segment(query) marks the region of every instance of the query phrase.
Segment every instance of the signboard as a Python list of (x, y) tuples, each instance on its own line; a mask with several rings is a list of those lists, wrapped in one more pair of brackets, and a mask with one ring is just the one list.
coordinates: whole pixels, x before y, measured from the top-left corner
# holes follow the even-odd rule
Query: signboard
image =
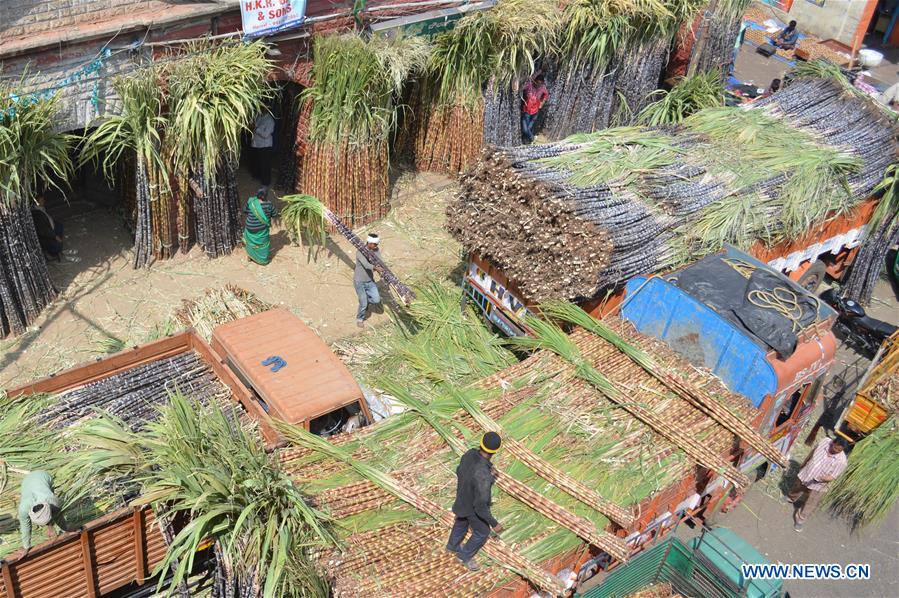
[(486, 10), (494, 6), (495, 2), (488, 1), (475, 4), (467, 4), (462, 7), (434, 10), (397, 18), (372, 24), (370, 28), (373, 33), (392, 39), (401, 33), (407, 36), (423, 36), (430, 37), (454, 27), (457, 21), (470, 12)]
[(243, 32), (246, 37), (255, 37), (280, 31), (301, 25), (305, 20), (306, 0), (240, 0)]

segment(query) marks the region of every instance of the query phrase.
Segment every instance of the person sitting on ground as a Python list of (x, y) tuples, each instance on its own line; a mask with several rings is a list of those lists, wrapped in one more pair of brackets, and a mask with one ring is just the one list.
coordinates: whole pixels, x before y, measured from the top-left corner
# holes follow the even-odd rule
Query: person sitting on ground
[(786, 28), (780, 31), (776, 37), (771, 42), (775, 47), (783, 49), (794, 49), (799, 39), (799, 33), (796, 28), (797, 24), (796, 20), (791, 20)]
[(246, 218), (243, 239), (248, 257), (253, 261), (261, 265), (269, 264), (270, 257), (270, 229), (272, 219), (277, 218), (278, 214), (273, 203), (268, 198), (268, 187), (261, 187), (255, 195), (249, 198), (244, 209)]
[(768, 97), (779, 90), (781, 86), (781, 79), (775, 77), (772, 81), (768, 89), (765, 90), (759, 97), (759, 99)]
[(62, 532), (67, 531), (59, 499), (53, 492), (51, 475), (45, 471), (33, 471), (24, 477), (21, 484), (20, 500), (18, 508), (18, 516), (23, 548), (25, 549), (23, 556), (28, 554), (31, 548), (32, 530), (32, 524), (46, 526), (51, 539), (55, 539), (57, 535), (54, 525), (59, 527)]
[(798, 505), (794, 512), (794, 530), (798, 532), (802, 531), (804, 523), (815, 509), (823, 496), (829, 483), (841, 475), (847, 465), (847, 458), (844, 450), (848, 442), (842, 437), (837, 436), (834, 440), (826, 438), (819, 442), (804, 462), (791, 489), (786, 498), (787, 502)]
[(528, 144), (533, 142), (535, 134), (534, 128), (538, 114), (549, 97), (545, 82), (544, 75), (539, 72), (523, 86), (523, 98), (521, 122), (523, 141)]
[(31, 212), (40, 245), (45, 252), (58, 261), (62, 261), (64, 232), (62, 222), (51, 217), (45, 207), (46, 202), (43, 195), (39, 195), (35, 201), (35, 205), (31, 207)]
[[(457, 468), (457, 490), (452, 510), (456, 518), (445, 549), (456, 555), (466, 568), (472, 571), (478, 571), (480, 566), (474, 557), (487, 541), (491, 527), (497, 534), (504, 528), (491, 514), (491, 492), (495, 479), (491, 460), (502, 444), (501, 437), (495, 432), (487, 432), (482, 437), (479, 448), (472, 448), (463, 455)], [(463, 547), (462, 542), (470, 528), (472, 534)]]
[[(358, 306), (356, 318), (358, 327), (363, 327), (369, 305), (377, 305), (381, 302), (379, 291), (374, 279), (374, 270), (372, 264), (361, 250), (357, 250), (354, 274), (354, 287), (356, 291), (358, 300)], [(376, 233), (370, 233), (367, 238), (366, 248), (376, 254), (379, 250), (380, 239)]]

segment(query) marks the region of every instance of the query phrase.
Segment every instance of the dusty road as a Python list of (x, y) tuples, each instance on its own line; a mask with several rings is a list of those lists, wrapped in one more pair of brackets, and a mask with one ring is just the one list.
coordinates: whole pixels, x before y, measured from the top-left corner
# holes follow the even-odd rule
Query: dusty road
[[(149, 270), (134, 270), (131, 265), (130, 238), (119, 215), (101, 208), (74, 217), (66, 222), (67, 248), (77, 249), (80, 263), (50, 263), (51, 275), (61, 294), (27, 333), (17, 338), (0, 341), (0, 388), (8, 388), (88, 360), (101, 351), (97, 344), (109, 335), (133, 343), (143, 342), (155, 326), (160, 326), (185, 299), (195, 298), (207, 288), (233, 284), (257, 294), (264, 301), (291, 309), (328, 342), (359, 332), (354, 320), (357, 301), (352, 282), (355, 249), (339, 235), (310, 262), (307, 248), (291, 245), (284, 231), (275, 226), (272, 232), (272, 263), (263, 267), (248, 261), (241, 246), (231, 256), (210, 260), (196, 247), (188, 254), (153, 264)], [(383, 257), (399, 277), (414, 279), (423, 275), (448, 276), (454, 269), (459, 279), (460, 248), (443, 229), (445, 205), (457, 186), (447, 177), (425, 173), (401, 176), (395, 188), (390, 216), (375, 226), (382, 238)], [(373, 314), (369, 325), (376, 325), (387, 320), (388, 313)], [(252, 181), (243, 181), (244, 197), (255, 188)]]

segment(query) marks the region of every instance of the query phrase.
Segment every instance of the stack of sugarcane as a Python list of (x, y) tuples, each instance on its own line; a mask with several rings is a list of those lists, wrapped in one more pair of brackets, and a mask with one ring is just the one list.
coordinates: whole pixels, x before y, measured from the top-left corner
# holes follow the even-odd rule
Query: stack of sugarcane
[(703, 17), (699, 23), (688, 66), (688, 74), (707, 72), (716, 72), (722, 76), (726, 76), (733, 57), (733, 53), (745, 11), (751, 0), (711, 0), (702, 12)]
[[(449, 230), (466, 248), (497, 265), (512, 279), (520, 283), (522, 292), (529, 297), (551, 296), (574, 287), (574, 293), (590, 297), (595, 291), (595, 282), (577, 286), (580, 280), (590, 280), (597, 268), (608, 266), (612, 249), (607, 232), (567, 210), (565, 202), (560, 202), (555, 189), (545, 181), (535, 180), (516, 172), (506, 153), (485, 150), (484, 157), (463, 179), (461, 199), (449, 205), (447, 211)], [(480, 198), (483, 203), (469, 202), (474, 198)]]
[[(462, 195), (447, 208), (449, 230), (467, 249), (487, 258), (507, 273), (529, 301), (588, 298), (635, 275), (659, 271), (713, 252), (728, 242), (748, 251), (756, 242), (771, 245), (800, 238), (810, 228), (868, 198), (897, 154), (896, 127), (884, 114), (831, 79), (802, 77), (750, 108), (709, 108), (693, 114), (676, 127), (611, 129), (591, 134), (574, 136), (560, 143), (506, 149), (487, 155), (464, 182)], [(602, 247), (585, 251), (585, 244), (603, 238)], [(563, 230), (575, 232), (581, 242), (559, 235)]]
[(557, 3), (550, 0), (533, 1), (521, 0), (504, 0), (488, 13), (493, 20), (495, 28), (492, 45), (495, 53), (484, 95), (484, 145), (513, 146), (521, 144), (521, 124), (522, 88), (528, 77), (534, 72), (538, 62), (546, 59), (554, 52), (561, 21)]
[(62, 393), (54, 397), (40, 415), (40, 421), (58, 428), (70, 427), (82, 420), (97, 417), (102, 411), (117, 418), (133, 430), (143, 429), (150, 422), (158, 417), (160, 407), (168, 403), (170, 393), (181, 390), (199, 403), (220, 402), (227, 404), (230, 400), (230, 392), (196, 352), (186, 352), (129, 369), (122, 372)]
[(647, 95), (657, 88), (665, 65), (672, 37), (682, 22), (692, 19), (702, 2), (698, 0), (679, 0), (675, 2), (641, 2), (623, 3), (606, 0), (577, 0), (566, 5), (563, 12), (563, 28), (556, 64), (551, 73), (551, 96), (546, 112), (545, 133), (552, 139), (560, 139), (577, 132), (588, 132), (607, 127), (610, 123), (624, 124), (632, 121), (647, 102)]
[(236, 176), (242, 137), (274, 91), (266, 81), (271, 65), (266, 56), (266, 45), (258, 42), (249, 44), (217, 45), (189, 45), (184, 50), (185, 56), (172, 62), (167, 74), (169, 88), (168, 107), (170, 112), (172, 156), (175, 170), (183, 179), (190, 179), (189, 187), (201, 190), (193, 194), (193, 211), (196, 216), (196, 241), (208, 256), (215, 257), (230, 253), (239, 241), (242, 222)]
[(230, 253), (240, 238), (241, 219), (236, 174), (241, 138), (272, 91), (265, 81), (270, 65), (265, 56), (265, 46), (259, 42), (250, 44), (212, 45), (189, 45), (163, 62), (145, 67), (114, 83), (122, 103), (121, 112), (106, 119), (83, 140), (82, 160), (101, 161), (107, 177), (113, 178), (123, 163), (134, 165), (135, 205), (134, 227), (135, 231), (134, 267), (147, 267), (153, 260), (170, 258), (179, 247), (186, 252), (192, 239), (196, 240), (208, 256), (215, 257)]
[(234, 410), (216, 405), (202, 406), (191, 398), (174, 392), (156, 420), (137, 433), (113, 417), (105, 415), (79, 430), (76, 437), (82, 448), (72, 459), (85, 480), (124, 477), (138, 487), (141, 494), (132, 504), (152, 504), (155, 511), (165, 510), (164, 522), (174, 522), (178, 533), (163, 533), (168, 547), (160, 570), (171, 568), (170, 591), (174, 591), (191, 575), (197, 551), (211, 539), (217, 542), (220, 589), (230, 589), (231, 595), (273, 598), (280, 596), (327, 596), (327, 583), (312, 566), (315, 550), (335, 545), (329, 517), (312, 506), (277, 463), (251, 426), (235, 421)]
[(322, 199), (340, 220), (354, 228), (384, 217), (389, 207), (388, 152), (389, 140), (396, 123), (396, 100), (408, 77), (424, 67), (428, 54), (428, 44), (421, 38), (399, 38), (388, 40), (378, 37), (367, 40), (355, 34), (317, 36), (313, 43), (312, 86), (303, 91), (301, 99), (310, 109), (307, 138), (308, 144), (300, 165), (301, 191)]
[[(643, 531), (629, 522), (637, 510), (645, 523), (657, 514), (648, 511), (655, 494), (694, 475), (690, 483), (702, 487), (718, 469), (730, 476), (734, 468), (725, 460), (735, 446), (735, 435), (708, 415), (708, 406), (718, 401), (737, 419), (750, 421), (758, 415), (746, 400), (727, 391), (710, 373), (697, 371), (663, 344), (641, 336), (618, 319), (606, 322), (614, 340), (581, 329), (563, 342), (573, 344), (585, 363), (578, 368), (556, 354), (558, 338), (544, 337), (552, 351), (541, 351), (516, 364), (484, 350), (484, 338), (469, 328), (468, 315), (460, 314), (454, 299), (434, 286), (419, 290), (411, 323), (394, 334), (379, 334), (378, 343), (383, 352), (363, 373), (367, 383), (404, 403), (408, 411), (330, 444), (289, 428), (285, 435), (304, 448), (290, 447), (281, 453), (282, 463), (300, 486), (339, 520), (346, 549), (323, 553), (321, 562), (339, 595), (395, 595), (412, 588), (423, 594), (482, 595), (509, 582), (508, 568), (540, 585), (540, 562), (594, 542), (619, 558), (617, 544), (602, 533), (621, 529), (612, 523), (619, 520), (628, 532)], [(506, 442), (493, 461), (499, 476), (492, 511), (504, 526), (502, 541), (530, 563), (525, 569), (507, 553), (488, 553), (496, 562), (455, 582), (464, 570), (443, 550), (450, 524), (442, 514), (453, 502), (456, 484), (454, 473), (460, 451), (473, 447), (484, 429), (498, 429)], [(650, 353), (662, 369), (677, 372), (702, 407), (678, 394), (631, 356)], [(621, 406), (595, 387), (598, 377), (584, 375), (589, 367), (602, 374), (608, 391), (629, 393)], [(627, 413), (638, 406), (642, 420)], [(697, 461), (712, 467), (712, 471), (696, 468)]]
[(72, 172), (72, 165), (69, 155), (69, 137), (56, 131), (54, 125), (57, 104), (55, 98), (32, 101), (28, 94), (19, 89), (0, 84), (0, 338), (24, 332), (46, 306), (55, 298), (56, 294), (37, 235), (31, 211), (39, 185), (64, 182)]
[(875, 287), (886, 264), (888, 251), (899, 242), (899, 166), (893, 164), (887, 171), (882, 182), (878, 188), (884, 192), (874, 214), (868, 224), (861, 248), (855, 258), (843, 289), (843, 295), (865, 305), (869, 303), (873, 295)]
[(218, 289), (207, 289), (203, 295), (193, 300), (183, 300), (181, 308), (174, 313), (174, 321), (183, 328), (192, 328), (209, 343), (214, 328), (222, 324), (271, 309), (271, 305), (261, 300), (255, 294), (230, 284)]
[(108, 118), (87, 135), (82, 144), (82, 161), (101, 161), (105, 173), (112, 181), (123, 163), (133, 166), (134, 172), (120, 179), (121, 184), (134, 184), (134, 267), (148, 267), (154, 258), (170, 257), (175, 243), (173, 227), (173, 211), (165, 133), (169, 122), (163, 110), (164, 101), (160, 69), (152, 66), (141, 69), (129, 76), (115, 81), (114, 86), (121, 101), (121, 112)]

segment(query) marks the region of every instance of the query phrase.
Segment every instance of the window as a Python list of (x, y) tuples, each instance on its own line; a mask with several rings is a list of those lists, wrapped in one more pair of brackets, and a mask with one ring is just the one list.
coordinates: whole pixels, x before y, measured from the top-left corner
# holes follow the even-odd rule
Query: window
[(810, 385), (806, 384), (795, 391), (784, 403), (775, 423), (775, 429), (779, 427), (790, 419), (800, 402), (800, 400)]

